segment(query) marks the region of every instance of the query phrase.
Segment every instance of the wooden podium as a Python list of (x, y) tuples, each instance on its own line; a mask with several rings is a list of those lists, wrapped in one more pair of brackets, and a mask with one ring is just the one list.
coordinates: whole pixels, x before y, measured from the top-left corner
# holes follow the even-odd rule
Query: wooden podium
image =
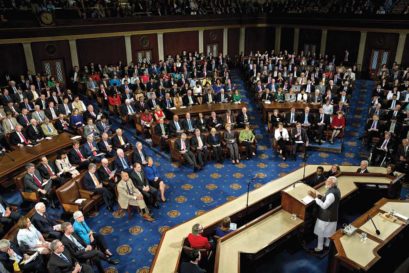
[(293, 185), (281, 191), (281, 205), (283, 209), (292, 214), (294, 214), (299, 218), (306, 221), (307, 213), (307, 209), (310, 205), (314, 203), (313, 199), (310, 203), (306, 203), (302, 200), (308, 195), (308, 191), (317, 191), (309, 186), (305, 184), (300, 182)]

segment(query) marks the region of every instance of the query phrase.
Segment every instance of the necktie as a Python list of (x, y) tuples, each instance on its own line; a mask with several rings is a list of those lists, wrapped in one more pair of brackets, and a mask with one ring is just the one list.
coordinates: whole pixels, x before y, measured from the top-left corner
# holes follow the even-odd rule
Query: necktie
[(95, 185), (95, 186), (99, 186), (100, 184), (98, 180), (95, 175), (96, 174), (91, 173), (90, 174)]
[(108, 169), (110, 168), (104, 167), (108, 175), (110, 176), (112, 172)]
[(122, 147), (125, 143), (122, 137), (123, 136), (118, 136), (120, 143), (120, 144)]
[(65, 104), (65, 105), (66, 114), (69, 115), (70, 113), (70, 112), (69, 108), (67, 104)]
[(178, 132), (179, 130), (180, 132), (180, 127), (178, 122), (175, 122), (175, 126)]
[(305, 115), (304, 124), (310, 123), (308, 121), (308, 114)]
[(0, 203), (0, 215), (3, 216), (4, 216), (5, 210), (4, 206)]
[(184, 141), (181, 141), (181, 145), (182, 151), (185, 150), (186, 150), (186, 146)]
[(321, 114), (321, 122), (319, 123), (324, 123), (324, 116), (325, 115)]
[(40, 180), (37, 178), (35, 174), (33, 174), (33, 179), (36, 184), (39, 188), (42, 188), (42, 184)]
[(53, 132), (52, 131), (51, 127), (47, 124), (48, 125), (46, 125), (49, 133)]
[(130, 189), (133, 188), (129, 186), (128, 181), (130, 180), (126, 181), (127, 190), (129, 195), (133, 195), (133, 191)]
[(29, 123), (28, 119), (26, 115), (23, 115), (24, 119), (26, 122), (27, 125)]
[(396, 100), (393, 100), (391, 106), (391, 108), (395, 108), (396, 104)]
[(191, 124), (191, 120), (189, 118), (188, 123), (189, 131), (191, 131), (193, 129)]
[(387, 144), (388, 144), (388, 140), (385, 140), (382, 145), (381, 148), (382, 150), (386, 150)]
[(62, 254), (60, 254), (60, 258), (63, 260), (65, 261), (63, 262), (70, 263), (66, 256)]
[(18, 132), (18, 134), (25, 144), (28, 144), (27, 140), (21, 132)]
[(12, 122), (11, 119), (8, 119), (10, 125), (10, 129), (13, 130), (14, 130), (14, 127)]
[(50, 176), (54, 176), (54, 173), (49, 165), (47, 163), (46, 167), (48, 172)]
[(83, 250), (85, 249), (83, 245), (82, 246), (74, 236), (70, 235), (70, 240), (76, 245), (79, 250)]
[(97, 153), (94, 149), (93, 151), (94, 147), (92, 143), (89, 143), (89, 145), (92, 151), (94, 157), (95, 156), (97, 155)]
[(124, 169), (128, 169), (129, 167), (126, 161), (123, 157), (120, 157), (120, 159), (124, 168)]
[(377, 121), (373, 121), (371, 128), (371, 129), (375, 129), (376, 127)]
[(165, 135), (165, 133), (166, 135), (164, 126), (161, 122), (160, 126), (162, 134), (163, 135)]
[(134, 112), (131, 106), (129, 104), (128, 106), (128, 111), (130, 115), (131, 113), (131, 116)]
[(75, 149), (75, 150), (77, 154), (80, 158), (81, 160), (85, 158), (83, 156), (79, 149)]
[(57, 118), (56, 114), (54, 110), (54, 108), (50, 108), (51, 114), (52, 114), (52, 118), (55, 119)]

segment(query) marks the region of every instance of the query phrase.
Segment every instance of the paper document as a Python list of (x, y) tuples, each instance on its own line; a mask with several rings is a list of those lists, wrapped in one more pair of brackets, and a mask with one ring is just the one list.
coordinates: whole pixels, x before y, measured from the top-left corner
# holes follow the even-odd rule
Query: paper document
[(83, 137), (79, 136), (75, 136), (70, 138), (73, 140), (81, 139)]
[(104, 156), (106, 154), (104, 153), (100, 153), (96, 155), (97, 157)]
[(38, 255), (38, 252), (35, 252), (34, 254), (30, 256), (27, 260), (22, 261), (21, 264), (27, 264), (34, 260), (35, 260)]
[(295, 141), (295, 143), (299, 144), (303, 144), (305, 142), (301, 141)]
[(230, 230), (237, 230), (237, 223), (232, 223), (231, 221), (230, 226)]
[(306, 195), (308, 196), (305, 196), (302, 200), (303, 203), (308, 204), (312, 202), (313, 200), (314, 202), (314, 198), (310, 197), (312, 196)]
[(85, 199), (81, 198), (76, 200), (73, 202), (76, 204), (83, 204), (81, 203), (87, 200)]

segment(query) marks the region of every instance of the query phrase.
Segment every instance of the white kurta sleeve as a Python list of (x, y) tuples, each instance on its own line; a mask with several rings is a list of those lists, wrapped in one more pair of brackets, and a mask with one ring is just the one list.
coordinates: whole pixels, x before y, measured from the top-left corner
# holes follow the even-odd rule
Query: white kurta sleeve
[(331, 193), (326, 196), (325, 202), (324, 202), (320, 199), (319, 198), (315, 198), (316, 204), (319, 206), (323, 209), (327, 209), (335, 200), (335, 195), (334, 197), (333, 193)]

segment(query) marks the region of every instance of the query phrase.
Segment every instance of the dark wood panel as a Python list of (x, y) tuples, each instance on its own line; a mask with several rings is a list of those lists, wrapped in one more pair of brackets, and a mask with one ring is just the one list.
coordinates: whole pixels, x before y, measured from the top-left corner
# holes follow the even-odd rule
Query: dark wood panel
[(238, 56), (240, 52), (239, 51), (239, 45), (240, 33), (240, 29), (238, 28), (230, 28), (232, 29), (228, 29), (228, 53), (231, 58), (235, 57), (233, 56)]
[(281, 31), (280, 52), (286, 50), (290, 52), (293, 52), (294, 50), (293, 46), (294, 44), (294, 28), (291, 28), (283, 27)]
[(404, 50), (402, 58), (402, 63), (401, 61), (402, 67), (409, 67), (409, 35), (406, 35), (406, 41), (405, 43)]
[(359, 48), (360, 36), (360, 32), (356, 31), (333, 31), (329, 30), (327, 36), (326, 48), (326, 52), (329, 56), (336, 55), (337, 65), (344, 61), (345, 54), (345, 50), (348, 50), (349, 54), (349, 59), (348, 57), (350, 63), (356, 63)]
[(390, 67), (394, 61), (399, 37), (399, 34), (391, 33), (368, 32), (367, 36), (364, 56), (362, 70), (367, 72), (369, 69), (369, 64), (372, 50), (375, 49), (382, 50), (386, 50), (390, 51), (390, 56), (388, 61), (387, 66)]
[(300, 51), (304, 50), (304, 46), (308, 44), (309, 45), (314, 45), (316, 46), (315, 53), (318, 54), (320, 53), (321, 35), (322, 30), (316, 29), (300, 29), (299, 41), (298, 50)]
[(203, 43), (204, 43), (203, 47), (205, 52), (207, 53), (207, 46), (210, 44), (217, 44), (219, 53), (223, 53), (223, 29), (217, 29), (213, 30), (205, 30), (203, 36)]
[(96, 64), (118, 64), (119, 60), (126, 64), (126, 58), (125, 41), (124, 37), (111, 37), (109, 38), (83, 39), (77, 40), (77, 47), (79, 62), (81, 66), (85, 66), (92, 62)]
[(152, 57), (153, 61), (157, 62), (159, 58), (158, 53), (158, 51), (157, 34), (148, 34), (144, 35), (137, 35), (131, 36), (132, 52), (133, 57), (133, 61), (136, 63), (137, 59), (137, 55), (138, 51), (142, 51), (151, 50), (152, 52)]
[(72, 71), (72, 64), (70, 50), (68, 41), (53, 41), (51, 42), (39, 42), (31, 44), (36, 71), (43, 74), (45, 73), (42, 66), (42, 61), (47, 60), (62, 59), (65, 67), (65, 71)]
[(164, 42), (164, 52), (165, 56), (171, 55), (173, 56), (177, 54), (181, 54), (184, 49), (188, 52), (194, 52), (199, 50), (198, 37), (198, 31), (188, 31), (186, 32), (165, 33), (163, 38)]
[(269, 27), (259, 27), (261, 28), (254, 27), (246, 28), (245, 37), (245, 53), (248, 54), (252, 51), (254, 52), (258, 51), (263, 52), (267, 50), (269, 51), (274, 49), (275, 35), (275, 28)]
[(14, 79), (18, 79), (20, 75), (27, 74), (27, 69), (24, 52), (22, 44), (10, 44), (8, 45), (0, 45), (0, 58), (1, 62), (0, 69), (0, 83), (5, 84), (6, 82), (5, 75), (8, 74)]

